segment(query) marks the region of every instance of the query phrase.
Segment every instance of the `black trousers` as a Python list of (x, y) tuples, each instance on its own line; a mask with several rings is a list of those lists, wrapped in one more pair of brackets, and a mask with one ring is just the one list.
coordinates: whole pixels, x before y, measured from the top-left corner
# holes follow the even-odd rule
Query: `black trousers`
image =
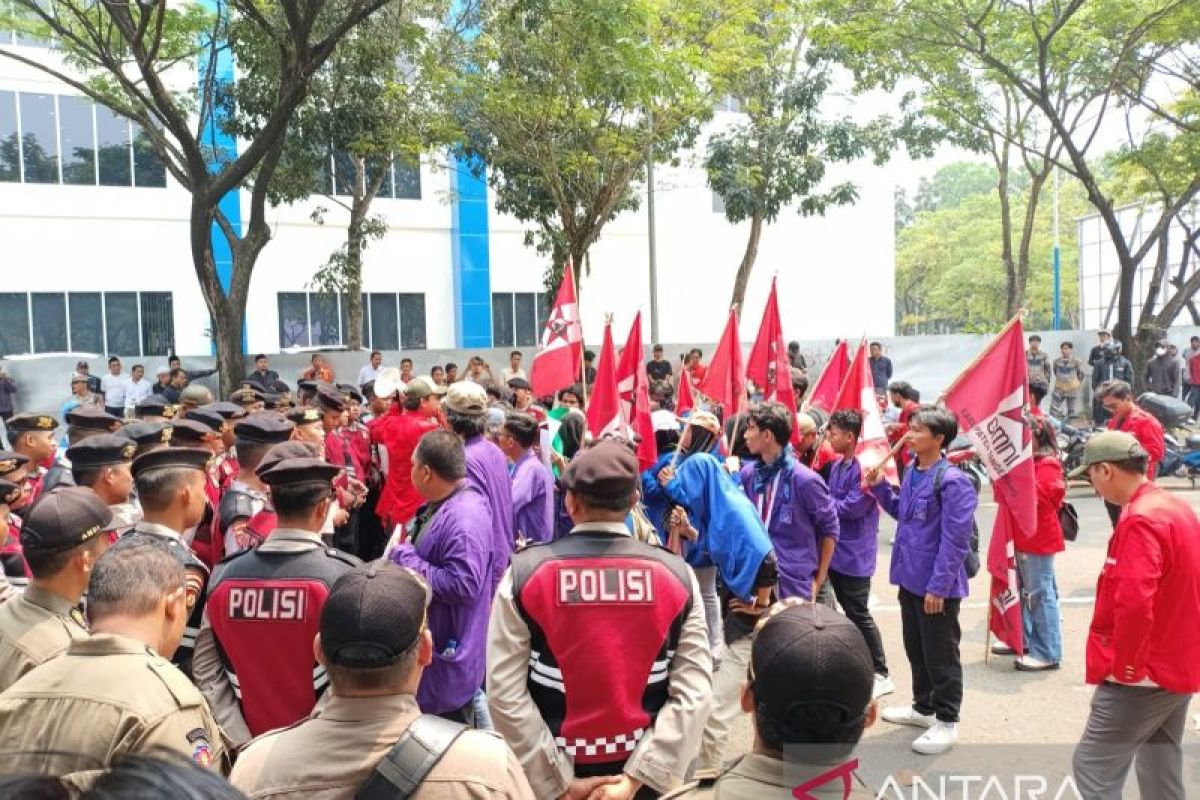
[(880, 633), (868, 609), (871, 583), (871, 578), (845, 575), (830, 569), (828, 578), (838, 602), (845, 614), (861, 631), (871, 653), (875, 674), (887, 676), (888, 670)]
[(358, 533), (361, 508), (349, 510), (347, 523), (335, 528), (332, 538), (332, 545), (341, 551), (351, 554), (358, 554)]
[(899, 588), (899, 596), (902, 618), (904, 648), (912, 671), (913, 708), (921, 714), (934, 714), (939, 721), (953, 723), (958, 721), (963, 695), (963, 676), (959, 650), (961, 638), (959, 615), (961, 600), (948, 598), (944, 602), (944, 612), (933, 616), (924, 612), (924, 597)]
[(376, 514), (377, 506), (381, 492), (380, 485), (371, 485), (358, 517), (357, 554), (364, 561), (374, 561), (382, 555), (391, 531), (385, 531), (382, 522)]

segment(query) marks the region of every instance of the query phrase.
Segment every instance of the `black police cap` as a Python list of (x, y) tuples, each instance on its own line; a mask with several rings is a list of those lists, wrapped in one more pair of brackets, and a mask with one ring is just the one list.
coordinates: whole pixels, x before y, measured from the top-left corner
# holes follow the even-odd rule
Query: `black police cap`
[(295, 426), (281, 414), (277, 412), (264, 410), (249, 415), (235, 424), (235, 435), (239, 441), (262, 443), (279, 443), (289, 441)]
[(43, 431), (54, 431), (58, 426), (58, 420), (49, 414), (23, 413), (10, 417), (4, 424), (9, 433), (21, 433)]
[(81, 487), (60, 487), (38, 498), (27, 512), (20, 534), (21, 545), (25, 551), (53, 552), (69, 549), (86, 543), (110, 528), (113, 517), (112, 512), (92, 490)]
[(310, 406), (302, 406), (300, 407), (289, 408), (285, 415), (287, 419), (296, 425), (300, 425), (316, 423), (321, 421), (321, 413), (318, 408)]
[(163, 468), (187, 468), (199, 470), (206, 470), (213, 456), (210, 451), (192, 447), (172, 447), (146, 453), (139, 456), (133, 461), (133, 473), (136, 478), (143, 473), (151, 470)]
[(337, 389), (341, 392), (343, 399), (347, 401), (352, 399), (362, 404), (364, 398), (358, 387), (348, 384), (337, 384)]
[(562, 481), (565, 488), (591, 495), (609, 495), (630, 496), (641, 482), (637, 457), (627, 445), (619, 441), (603, 440), (592, 447), (579, 453), (564, 472)]
[(313, 444), (299, 440), (284, 442), (271, 447), (264, 456), (255, 470), (255, 474), (261, 478), (267, 472), (283, 461), (290, 459), (307, 458), (319, 458), (319, 452)]
[(527, 380), (517, 377), (508, 381), (508, 387), (513, 390), (532, 390), (531, 384)]
[(172, 446), (187, 447), (210, 440), (220, 434), (208, 425), (190, 418), (173, 420), (172, 426), (173, 430), (171, 442)]
[(67, 449), (66, 454), (73, 468), (88, 468), (132, 462), (138, 445), (127, 437), (116, 434), (98, 434), (82, 440)]
[(335, 388), (325, 385), (321, 385), (316, 388), (315, 400), (318, 405), (325, 410), (334, 411), (344, 411), (346, 408), (346, 403), (342, 393)]
[(150, 416), (162, 417), (166, 419), (171, 419), (175, 417), (178, 407), (162, 395), (153, 394), (137, 403), (134, 414), (139, 418)]
[(133, 442), (139, 447), (145, 447), (160, 443), (169, 444), (173, 434), (173, 427), (170, 423), (138, 421), (126, 425), (116, 434), (126, 438)]
[(0, 450), (0, 478), (5, 478), (23, 468), (30, 460), (27, 456), (8, 450)]
[(265, 396), (263, 392), (253, 387), (244, 386), (243, 388), (236, 391), (230, 396), (230, 400), (235, 404), (248, 405), (257, 402), (264, 402)]
[(226, 418), (218, 412), (211, 410), (210, 405), (189, 410), (186, 414), (185, 419), (197, 422), (207, 427), (214, 433), (222, 433), (226, 424)]
[(272, 487), (305, 484), (329, 484), (341, 472), (338, 468), (319, 458), (308, 456), (282, 459), (257, 474), (262, 481)]
[(426, 613), (431, 595), (428, 584), (413, 571), (382, 559), (353, 569), (335, 583), (322, 609), (320, 625), (321, 645), (328, 663), (339, 666), (362, 669), (385, 667), (395, 663), (417, 642), (426, 624)]
[(0, 479), (0, 505), (8, 505), (17, 500), (21, 493), (22, 489), (22, 484)]
[(101, 406), (93, 404), (79, 406), (65, 414), (67, 424), (74, 428), (84, 430), (110, 432), (114, 431), (121, 426), (121, 419), (109, 413)]
[(244, 418), (248, 413), (242, 406), (232, 402), (224, 401), (218, 401), (202, 408), (205, 410), (214, 412), (220, 415), (227, 421), (235, 421)]

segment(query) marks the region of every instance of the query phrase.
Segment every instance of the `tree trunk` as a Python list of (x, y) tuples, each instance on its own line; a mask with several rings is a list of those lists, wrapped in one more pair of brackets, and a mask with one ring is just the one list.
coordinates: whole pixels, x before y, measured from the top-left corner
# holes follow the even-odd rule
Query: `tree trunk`
[(1020, 310), (1021, 300), (1017, 269), (1014, 259), (1012, 241), (1012, 221), (1009, 183), (1008, 146), (1004, 145), (1002, 156), (996, 159), (998, 173), (997, 188), (1000, 203), (1001, 217), (1002, 250), (1001, 257), (1005, 272), (1006, 291), (1005, 300), (1006, 318), (1010, 318)]
[(356, 197), (352, 205), (350, 220), (347, 230), (347, 240), (344, 282), (347, 295), (346, 303), (347, 319), (345, 323), (348, 329), (344, 339), (349, 350), (359, 350), (363, 349), (362, 334), (363, 310), (362, 305), (362, 257), (364, 242), (363, 224), (367, 210), (367, 205)]
[(214, 317), (214, 331), (216, 346), (218, 375), (221, 397), (226, 398), (239, 388), (242, 379), (246, 373), (242, 343), (242, 333), (244, 325), (244, 309), (237, 311), (230, 307), (222, 318)]
[(1018, 251), (1014, 286), (1015, 296), (1011, 296), (1007, 316), (1010, 320), (1023, 307), (1026, 301), (1030, 262), (1030, 253), (1036, 218), (1036, 214), (1040, 199), (1040, 195), (1048, 174), (1030, 175), (1031, 179)]
[(763, 227), (763, 218), (761, 214), (754, 214), (751, 218), (751, 228), (745, 251), (737, 272), (730, 303), (731, 308), (742, 308), (745, 294), (751, 272), (756, 260)]

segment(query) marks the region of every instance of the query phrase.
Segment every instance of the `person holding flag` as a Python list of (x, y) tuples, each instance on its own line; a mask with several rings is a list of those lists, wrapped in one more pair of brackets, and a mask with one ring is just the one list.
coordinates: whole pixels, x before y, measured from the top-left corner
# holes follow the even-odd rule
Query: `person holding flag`
[(960, 656), (961, 627), (959, 621), (960, 602), (970, 593), (966, 566), (978, 498), (969, 478), (945, 459), (942, 451), (956, 437), (959, 427), (954, 415), (945, 409), (926, 404), (913, 413), (906, 436), (914, 458), (899, 488), (884, 481), (882, 465), (869, 469), (862, 479), (884, 511), (898, 521), (890, 570), (890, 581), (898, 587), (905, 652), (912, 670), (912, 706), (893, 706), (883, 710), (884, 721), (928, 729), (912, 744), (912, 750), (925, 755), (941, 754), (955, 745), (963, 691), (963, 674)]

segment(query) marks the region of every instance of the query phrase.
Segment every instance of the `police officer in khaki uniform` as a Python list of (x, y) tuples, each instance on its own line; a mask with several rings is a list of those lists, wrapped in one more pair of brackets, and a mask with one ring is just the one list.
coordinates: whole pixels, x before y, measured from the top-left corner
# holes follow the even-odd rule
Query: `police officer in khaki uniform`
[(63, 654), (72, 642), (86, 640), (88, 634), (78, 606), (96, 561), (109, 548), (112, 514), (104, 503), (89, 489), (65, 487), (41, 497), (30, 509), (21, 532), (21, 544), (33, 577), (23, 594), (0, 607), (0, 691), (6, 689), (35, 667)]
[(752, 649), (748, 681), (742, 690), (741, 707), (752, 716), (755, 734), (752, 751), (727, 765), (719, 778), (706, 778), (662, 798), (718, 798), (722, 800), (755, 800), (778, 797), (835, 798), (875, 798), (854, 771), (853, 751), (865, 728), (875, 722), (878, 704), (873, 700), (874, 672), (872, 657), (861, 633), (847, 618), (824, 605), (793, 598), (774, 605), (760, 624)]
[(62, 776), (107, 768), (115, 758), (128, 754), (147, 754), (162, 748), (223, 772), (228, 763), (218, 727), (198, 690), (168, 660), (179, 644), (188, 615), (184, 563), (165, 540), (129, 533), (97, 561), (88, 584), (88, 609), (92, 637), (73, 643), (65, 655), (39, 666), (0, 695), (0, 774), (29, 773)]
[[(358, 567), (338, 581), (323, 607), (316, 644), (319, 660), (327, 667), (333, 690), (328, 702), (305, 721), (254, 740), (241, 753), (229, 780), (251, 798), (334, 800), (353, 797), (400, 738), (422, 717), (414, 697), (424, 668), (433, 660), (433, 640), (426, 626), (426, 610), (431, 595), (428, 587), (415, 573), (384, 561)], [(531, 798), (535, 797), (515, 756), (498, 735), (464, 728), (411, 796), (415, 800), (463, 798)]]

